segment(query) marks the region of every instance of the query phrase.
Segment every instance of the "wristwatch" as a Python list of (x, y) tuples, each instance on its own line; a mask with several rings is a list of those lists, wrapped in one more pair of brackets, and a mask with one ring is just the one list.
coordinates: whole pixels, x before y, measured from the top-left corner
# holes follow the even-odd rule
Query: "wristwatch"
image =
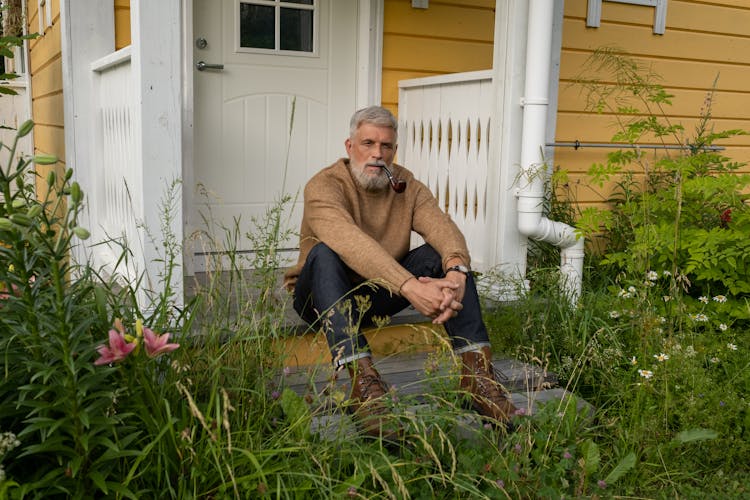
[(457, 271), (462, 273), (468, 276), (470, 272), (470, 270), (467, 266), (461, 265), (457, 265), (447, 268), (446, 270), (446, 274), (451, 271)]

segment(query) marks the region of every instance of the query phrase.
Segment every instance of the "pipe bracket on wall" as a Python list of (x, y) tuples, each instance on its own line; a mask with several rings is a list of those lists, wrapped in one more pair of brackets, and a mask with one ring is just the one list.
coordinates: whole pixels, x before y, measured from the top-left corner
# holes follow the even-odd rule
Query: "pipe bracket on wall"
[(520, 101), (520, 103), (522, 107), (528, 105), (548, 105), (549, 103), (548, 99), (544, 98), (528, 98), (522, 97)]

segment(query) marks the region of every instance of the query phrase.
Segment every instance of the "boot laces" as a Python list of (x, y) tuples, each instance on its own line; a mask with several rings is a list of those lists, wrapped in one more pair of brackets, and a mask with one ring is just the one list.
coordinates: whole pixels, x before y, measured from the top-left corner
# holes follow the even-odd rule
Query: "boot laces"
[(370, 373), (366, 374), (361, 374), (358, 378), (358, 384), (361, 390), (362, 399), (367, 399), (380, 397), (386, 394), (386, 390), (384, 384), (378, 375)]

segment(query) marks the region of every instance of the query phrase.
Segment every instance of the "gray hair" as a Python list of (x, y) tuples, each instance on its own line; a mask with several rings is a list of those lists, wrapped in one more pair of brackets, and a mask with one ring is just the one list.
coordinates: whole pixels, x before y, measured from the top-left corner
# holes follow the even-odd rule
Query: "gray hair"
[(359, 110), (354, 113), (350, 121), (350, 137), (353, 137), (356, 132), (362, 124), (366, 123), (382, 127), (388, 127), (393, 129), (394, 133), (394, 142), (397, 138), (398, 130), (398, 122), (392, 113), (387, 109), (380, 106), (371, 106)]

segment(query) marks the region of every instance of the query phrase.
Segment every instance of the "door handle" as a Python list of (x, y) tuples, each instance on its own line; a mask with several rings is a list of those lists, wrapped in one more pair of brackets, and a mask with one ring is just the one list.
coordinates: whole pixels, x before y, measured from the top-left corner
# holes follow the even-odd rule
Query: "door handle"
[(210, 70), (223, 70), (225, 65), (221, 64), (212, 64), (206, 63), (203, 61), (197, 61), (196, 66), (197, 70), (201, 71)]

